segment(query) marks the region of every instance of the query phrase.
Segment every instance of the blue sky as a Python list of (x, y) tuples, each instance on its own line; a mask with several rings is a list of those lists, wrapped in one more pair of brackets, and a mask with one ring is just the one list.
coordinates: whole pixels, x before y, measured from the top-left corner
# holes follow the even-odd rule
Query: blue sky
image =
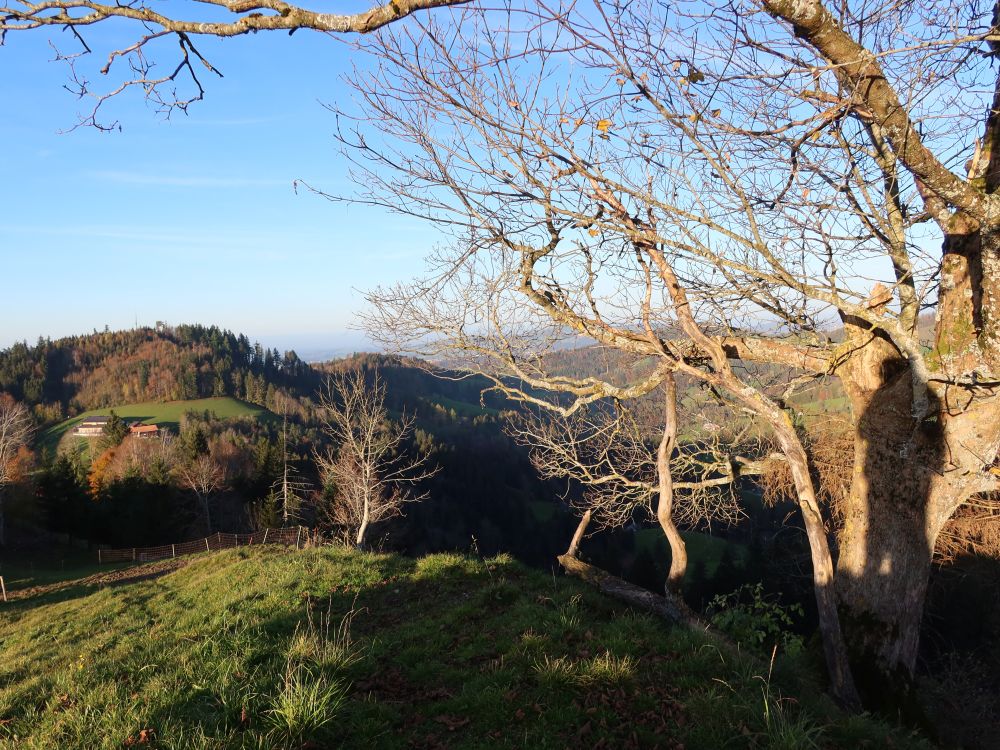
[[(304, 349), (355, 345), (357, 334), (344, 337), (363, 301), (361, 290), (418, 274), (436, 235), (428, 225), (381, 211), (334, 204), (291, 186), (297, 178), (334, 193), (351, 193), (347, 170), (331, 136), (335, 120), (322, 105), (351, 95), (339, 78), (359, 56), (347, 43), (302, 31), (290, 39), (284, 33), (229, 40), (202, 40), (197, 45), (225, 74), (224, 80), (205, 78), (207, 98), (167, 123), (138, 95), (117, 99), (112, 113), (122, 124), (122, 132), (102, 133), (86, 127), (69, 132), (82, 105), (65, 89), (67, 67), (53, 61), (45, 33), (11, 34), (0, 54), (0, 204), (5, 210), (0, 230), (0, 348), (22, 339), (63, 335), (165, 321), (216, 324), (257, 337), (267, 344)], [(87, 42), (119, 41), (126, 30), (108, 26)], [(71, 47), (71, 38), (57, 31), (57, 43)]]

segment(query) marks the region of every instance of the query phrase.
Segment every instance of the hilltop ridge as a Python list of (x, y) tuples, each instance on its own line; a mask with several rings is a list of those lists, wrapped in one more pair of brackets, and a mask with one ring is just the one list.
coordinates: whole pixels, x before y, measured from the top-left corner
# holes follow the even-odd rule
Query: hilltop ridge
[(118, 331), (107, 331), (52, 340), (42, 339), (32, 346), (22, 342), (0, 352), (0, 390), (33, 407), (42, 421), (56, 421), (85, 410), (148, 401), (173, 401), (228, 396), (266, 407), (272, 406), (279, 393), (293, 399), (312, 393), (319, 385), (319, 375), (293, 351), (281, 352), (252, 343), (247, 336), (213, 326), (193, 325), (161, 326)]

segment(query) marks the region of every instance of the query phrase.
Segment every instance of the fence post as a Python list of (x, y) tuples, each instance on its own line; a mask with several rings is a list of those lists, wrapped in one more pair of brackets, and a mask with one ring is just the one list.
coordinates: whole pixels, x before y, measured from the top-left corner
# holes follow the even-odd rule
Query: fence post
[(4, 602), (8, 602), (6, 589), (5, 587), (4, 578), (0, 575), (0, 590), (2, 590), (3, 600)]
[(206, 547), (206, 551), (208, 552), (212, 551), (210, 550), (209, 541), (209, 537), (206, 537), (205, 540)]
[(266, 528), (265, 530), (263, 539), (262, 544), (266, 544), (267, 542), (267, 538), (269, 529)]
[(176, 553), (175, 544), (173, 544), (171, 545), (172, 549), (172, 557), (176, 558)]
[(136, 561), (136, 548), (133, 548), (133, 552), (132, 559), (134, 561)]
[(100, 547), (98, 550), (99, 564), (103, 564), (102, 555), (102, 550)]
[(301, 527), (300, 525), (297, 529), (296, 544), (296, 549), (299, 549), (299, 544), (301, 533)]

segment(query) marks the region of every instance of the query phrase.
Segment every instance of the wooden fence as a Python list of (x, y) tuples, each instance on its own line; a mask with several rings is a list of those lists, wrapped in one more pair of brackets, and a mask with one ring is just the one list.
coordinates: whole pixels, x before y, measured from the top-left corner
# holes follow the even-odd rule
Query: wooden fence
[(262, 544), (280, 544), (299, 547), (308, 539), (308, 530), (300, 526), (291, 528), (267, 529), (249, 534), (237, 534), (217, 533), (198, 540), (151, 547), (115, 549), (98, 549), (98, 563), (133, 562), (146, 562), (177, 557), (183, 555)]

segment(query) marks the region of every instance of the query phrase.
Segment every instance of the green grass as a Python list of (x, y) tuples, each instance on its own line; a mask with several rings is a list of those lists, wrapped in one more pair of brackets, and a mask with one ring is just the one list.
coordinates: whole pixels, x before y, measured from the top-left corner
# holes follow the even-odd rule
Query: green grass
[(867, 717), (847, 718), (822, 696), (808, 676), (784, 682), (765, 680), (767, 665), (717, 646), (708, 635), (679, 629), (630, 610), (573, 580), (529, 571), (506, 556), (484, 561), (456, 555), (436, 555), (417, 560), (331, 548), (297, 552), (271, 548), (247, 548), (194, 557), (187, 567), (155, 579), (109, 588), (77, 586), (10, 603), (0, 614), (0, 749), (30, 750), (56, 747), (97, 749), (145, 745), (158, 748), (480, 748), (651, 747), (720, 748), (807, 747), (919, 747), (918, 741)]
[(182, 415), (187, 411), (212, 412), (220, 419), (242, 417), (265, 418), (270, 416), (270, 412), (262, 407), (229, 397), (204, 398), (203, 399), (162, 402), (147, 402), (90, 410), (46, 429), (39, 438), (40, 446), (49, 449), (54, 449), (65, 434), (89, 416), (108, 415), (113, 409), (121, 418), (136, 419), (168, 427), (177, 432)]
[(500, 413), (497, 409), (482, 406), (478, 403), (473, 403), (454, 399), (441, 395), (433, 395), (433, 396), (421, 399), (429, 404), (440, 406), (446, 410), (454, 409), (457, 415), (468, 418), (471, 418), (485, 414), (495, 416)]
[(41, 564), (35, 564), (12, 560), (0, 560), (0, 576), (4, 577), (6, 587), (18, 589), (51, 584), (80, 578), (120, 567), (115, 565), (100, 565), (88, 556), (88, 560), (68, 559), (64, 566), (52, 561)]

